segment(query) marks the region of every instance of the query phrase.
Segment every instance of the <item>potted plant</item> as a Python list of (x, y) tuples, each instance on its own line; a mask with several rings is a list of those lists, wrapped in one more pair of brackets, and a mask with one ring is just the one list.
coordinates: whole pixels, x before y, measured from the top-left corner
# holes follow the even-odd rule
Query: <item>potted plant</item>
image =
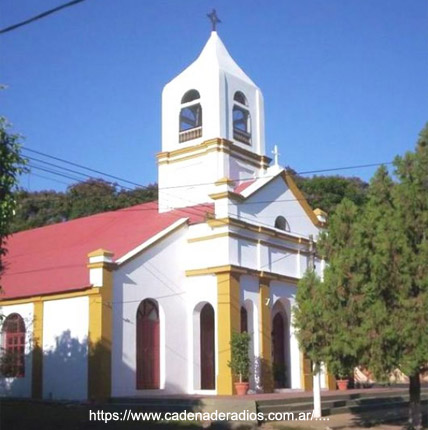
[(348, 389), (349, 380), (352, 370), (354, 366), (350, 363), (345, 360), (338, 359), (337, 361), (329, 364), (328, 367), (335, 376), (337, 384), (339, 391), (343, 391)]
[(233, 374), (237, 380), (235, 383), (235, 388), (238, 395), (244, 395), (247, 393), (249, 386), (248, 380), (250, 373), (249, 345), (251, 337), (246, 331), (241, 333), (233, 333), (230, 343), (231, 347), (231, 359), (228, 363), (228, 365), (231, 369)]

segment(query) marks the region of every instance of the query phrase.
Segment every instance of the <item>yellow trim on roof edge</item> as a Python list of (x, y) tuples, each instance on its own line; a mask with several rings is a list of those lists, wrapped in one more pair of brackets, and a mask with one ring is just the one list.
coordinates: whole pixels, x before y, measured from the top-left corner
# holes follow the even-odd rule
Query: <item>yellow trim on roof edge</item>
[(24, 298), (8, 299), (0, 300), (0, 306), (6, 306), (27, 303), (33, 303), (42, 301), (46, 301), (66, 299), (77, 297), (91, 296), (99, 293), (99, 287), (88, 287), (87, 289), (80, 291), (73, 291), (61, 293), (55, 293), (43, 295), (39, 295), (29, 296)]
[(324, 223), (320, 222), (317, 217), (313, 210), (307, 201), (303, 194), (298, 187), (291, 175), (284, 170), (280, 175), (284, 180), (295, 197), (300, 203), (303, 209), (315, 226), (319, 227), (323, 227)]

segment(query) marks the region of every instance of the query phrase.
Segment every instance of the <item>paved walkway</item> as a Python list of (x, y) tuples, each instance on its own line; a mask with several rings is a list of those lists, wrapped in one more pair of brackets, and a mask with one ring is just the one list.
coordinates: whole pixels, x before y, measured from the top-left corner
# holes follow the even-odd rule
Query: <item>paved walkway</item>
[[(361, 413), (357, 415), (353, 414), (342, 414), (326, 417), (326, 420), (309, 421), (277, 422), (266, 423), (261, 426), (261, 430), (284, 430), (288, 429), (315, 430), (366, 430), (369, 428), (379, 430), (402, 430), (406, 428), (408, 408), (402, 408), (389, 411), (382, 410), (381, 414), (376, 411), (365, 413)], [(425, 417), (425, 425), (426, 423), (426, 415)]]

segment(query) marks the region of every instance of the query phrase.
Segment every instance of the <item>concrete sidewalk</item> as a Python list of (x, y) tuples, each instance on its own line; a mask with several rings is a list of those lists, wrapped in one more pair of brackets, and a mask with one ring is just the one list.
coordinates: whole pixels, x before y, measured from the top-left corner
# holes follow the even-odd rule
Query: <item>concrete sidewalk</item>
[[(283, 430), (290, 429), (313, 430), (365, 430), (368, 428), (379, 430), (402, 430), (407, 428), (408, 412), (408, 408), (402, 408), (385, 411), (373, 411), (356, 415), (354, 414), (341, 414), (324, 417), (320, 420), (306, 421), (288, 421), (264, 423), (260, 428), (263, 430)], [(423, 411), (425, 427), (427, 426), (427, 411)]]

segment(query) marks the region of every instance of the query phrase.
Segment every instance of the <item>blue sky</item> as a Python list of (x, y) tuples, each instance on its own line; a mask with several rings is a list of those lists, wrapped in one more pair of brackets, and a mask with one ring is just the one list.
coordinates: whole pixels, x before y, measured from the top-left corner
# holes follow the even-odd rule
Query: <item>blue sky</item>
[[(144, 184), (157, 181), (156, 154), (161, 149), (161, 93), (163, 86), (196, 58), (211, 33), (207, 14), (214, 6), (223, 22), (219, 27), (219, 34), (234, 59), (263, 91), (265, 103), (267, 156), (276, 143), (280, 148), (282, 164), (304, 171), (351, 165), (391, 161), (395, 155), (413, 149), (418, 134), (428, 119), (428, 3), (424, 0), (257, 0), (185, 0), (89, 0), (31, 24), (0, 36), (0, 82), (9, 88), (0, 93), (1, 113), (14, 124), (14, 129), (26, 137), (25, 146)], [(8, 26), (66, 1), (3, 0), (0, 13), (0, 28)], [(30, 175), (24, 179), (22, 185), (31, 189), (64, 189), (67, 185)], [(369, 179), (374, 170), (369, 168), (338, 172)], [(50, 173), (33, 172), (54, 178)], [(73, 181), (55, 178), (68, 183)]]

